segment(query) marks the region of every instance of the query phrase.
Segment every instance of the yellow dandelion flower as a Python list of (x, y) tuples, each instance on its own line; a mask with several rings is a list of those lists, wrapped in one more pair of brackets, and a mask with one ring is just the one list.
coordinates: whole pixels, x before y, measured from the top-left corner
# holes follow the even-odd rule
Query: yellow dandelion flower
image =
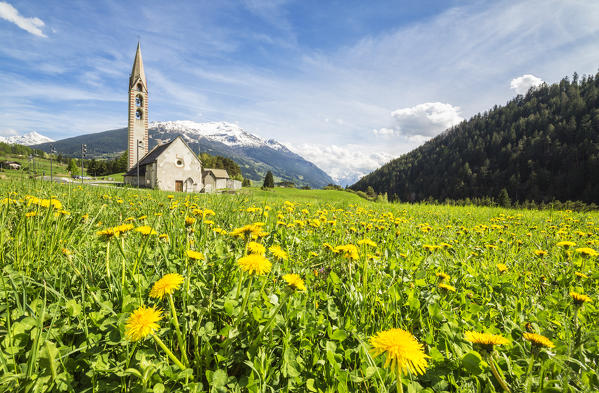
[(577, 244), (571, 241), (562, 241), (555, 244), (559, 247), (562, 247), (567, 248), (572, 247), (576, 245)]
[(499, 345), (508, 344), (510, 341), (500, 335), (496, 335), (488, 333), (483, 333), (471, 331), (465, 331), (465, 339), (470, 342), (476, 344), (483, 346), (486, 350), (491, 351), (494, 345)]
[(597, 251), (591, 248), (587, 247), (582, 247), (584, 248), (577, 248), (575, 251), (580, 254), (591, 257), (598, 256), (599, 254)]
[(369, 239), (365, 238), (366, 239), (359, 240), (357, 243), (360, 245), (365, 245), (373, 247), (377, 247), (377, 243)]
[(167, 241), (169, 240), (169, 238), (168, 234), (164, 233), (159, 235), (159, 239)]
[(180, 284), (184, 282), (184, 277), (179, 274), (175, 273), (170, 273), (163, 276), (162, 278), (155, 282), (148, 296), (155, 298), (162, 299), (164, 295), (168, 295), (172, 294), (176, 290), (177, 290)]
[(549, 348), (554, 348), (555, 346), (553, 342), (546, 337), (542, 335), (534, 333), (525, 332), (523, 335), (524, 339), (530, 341), (532, 345), (540, 347), (543, 346)]
[(261, 275), (270, 272), (272, 266), (271, 262), (262, 255), (258, 254), (250, 254), (239, 259), (237, 262), (240, 268), (244, 271), (251, 275), (257, 274)]
[(540, 249), (536, 249), (538, 250), (534, 250), (535, 255), (539, 256), (543, 256), (548, 254), (548, 252), (544, 250)]
[(135, 231), (141, 233), (141, 234), (146, 236), (149, 235), (157, 235), (157, 232), (151, 228), (152, 227), (145, 225), (147, 226), (142, 226), (135, 228)]
[(288, 256), (287, 252), (282, 249), (279, 245), (276, 245), (269, 247), (269, 251), (277, 258), (283, 260), (288, 260)]
[(586, 302), (592, 302), (592, 300), (589, 296), (572, 291), (569, 294), (573, 300), (576, 305), (581, 305)]
[(578, 272), (576, 270), (575, 275), (581, 278), (587, 279), (589, 277), (585, 274), (580, 272)]
[(314, 252), (315, 251), (310, 251), (309, 254), (309, 256), (316, 257), (318, 257), (318, 253)]
[(437, 272), (436, 275), (440, 279), (445, 281), (450, 279), (451, 276), (443, 272)]
[(202, 253), (197, 251), (191, 250), (187, 250), (186, 253), (187, 257), (191, 259), (198, 260), (202, 260), (204, 257)]
[(37, 215), (37, 212), (33, 211), (31, 212), (29, 212), (25, 214), (25, 217), (33, 217)]
[(345, 245), (341, 245), (334, 248), (333, 251), (334, 252), (341, 255), (346, 258), (355, 260), (359, 259), (359, 254), (356, 246), (352, 244), (347, 244)]
[(298, 274), (286, 274), (281, 278), (286, 281), (287, 285), (295, 289), (302, 291), (306, 291), (305, 283), (304, 282), (300, 277)]
[(262, 245), (256, 242), (250, 241), (247, 246), (248, 249), (251, 254), (255, 254), (264, 255), (266, 250), (266, 248)]
[(500, 263), (496, 265), (497, 269), (502, 273), (506, 272), (508, 269), (507, 265), (503, 264), (504, 263)]
[(65, 248), (60, 249), (65, 256), (70, 256), (72, 253), (69, 249)]
[(456, 288), (453, 286), (448, 284), (442, 283), (441, 282), (438, 286), (439, 288), (447, 290), (447, 291), (456, 292)]
[(155, 332), (155, 331), (159, 329), (158, 321), (162, 320), (162, 311), (158, 310), (153, 307), (147, 307), (141, 306), (131, 314), (127, 321), (125, 328), (126, 329), (125, 334), (131, 341), (137, 341), (142, 339)]
[(370, 343), (373, 348), (371, 352), (374, 357), (384, 354), (386, 358), (385, 367), (390, 367), (392, 371), (400, 375), (409, 373), (418, 375), (424, 373), (428, 365), (426, 359), (430, 357), (424, 353), (422, 344), (420, 344), (412, 334), (404, 330), (398, 328), (394, 328), (389, 330), (379, 332), (370, 338)]
[(185, 226), (191, 226), (195, 224), (196, 220), (195, 218), (191, 217), (185, 217)]

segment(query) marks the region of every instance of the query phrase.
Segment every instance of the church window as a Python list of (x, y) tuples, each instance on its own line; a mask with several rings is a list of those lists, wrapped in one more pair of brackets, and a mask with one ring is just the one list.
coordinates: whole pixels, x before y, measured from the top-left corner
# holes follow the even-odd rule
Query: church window
[(135, 99), (135, 104), (137, 107), (141, 107), (143, 104), (143, 99), (141, 95), (137, 95)]
[(182, 167), (183, 165), (183, 160), (181, 159), (177, 159), (176, 164), (177, 166)]
[(137, 86), (137, 90), (141, 92), (142, 90), (143, 92), (143, 87), (141, 83), (138, 83)]
[(135, 115), (135, 116), (137, 120), (142, 120), (143, 118), (143, 111), (141, 109), (137, 109)]

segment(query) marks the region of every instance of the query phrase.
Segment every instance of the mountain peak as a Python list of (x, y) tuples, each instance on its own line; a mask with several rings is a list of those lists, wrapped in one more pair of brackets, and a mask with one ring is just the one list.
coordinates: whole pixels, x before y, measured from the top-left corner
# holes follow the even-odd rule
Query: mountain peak
[(0, 137), (0, 142), (11, 144), (29, 145), (33, 145), (50, 142), (53, 142), (54, 140), (43, 135), (42, 135), (35, 131), (30, 132), (23, 135), (19, 135), (7, 137)]
[(149, 128), (155, 128), (159, 134), (165, 134), (165, 136), (170, 136), (170, 134), (181, 134), (186, 141), (193, 141), (200, 137), (205, 137), (232, 147), (258, 147), (267, 146), (272, 147), (269, 143), (254, 135), (244, 130), (236, 124), (225, 122), (210, 122), (200, 123), (188, 120), (178, 120), (174, 121), (154, 122), (150, 123)]

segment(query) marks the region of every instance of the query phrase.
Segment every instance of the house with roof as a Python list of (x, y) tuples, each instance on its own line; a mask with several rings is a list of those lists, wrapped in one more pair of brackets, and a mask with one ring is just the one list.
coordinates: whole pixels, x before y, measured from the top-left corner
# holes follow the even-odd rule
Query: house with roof
[(230, 179), (228, 173), (225, 169), (204, 168), (202, 172), (202, 176), (204, 184), (204, 192), (213, 192), (217, 190), (227, 189), (227, 181)]
[(124, 175), (124, 183), (129, 185), (170, 191), (191, 192), (199, 192), (203, 190), (204, 186), (202, 176), (202, 168), (200, 160), (190, 147), (186, 143), (180, 135), (167, 143), (157, 146), (144, 156)]

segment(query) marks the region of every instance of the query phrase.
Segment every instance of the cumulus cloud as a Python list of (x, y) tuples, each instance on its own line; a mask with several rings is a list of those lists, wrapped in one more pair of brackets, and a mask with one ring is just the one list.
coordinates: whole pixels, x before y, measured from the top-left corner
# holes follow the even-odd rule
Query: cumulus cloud
[(531, 87), (535, 87), (543, 83), (543, 80), (531, 74), (526, 74), (519, 77), (512, 79), (510, 83), (510, 88), (514, 90), (518, 94), (522, 94), (522, 95), (526, 94)]
[(344, 145), (327, 145), (305, 144), (294, 145), (286, 144), (290, 149), (316, 165), (332, 177), (338, 184), (345, 185), (351, 185), (361, 177), (375, 170), (395, 157), (394, 155), (384, 152), (367, 152), (372, 147), (352, 144)]
[(429, 102), (410, 107), (397, 109), (391, 113), (394, 125), (390, 128), (383, 128), (372, 131), (376, 135), (401, 135), (409, 138), (416, 136), (424, 140), (435, 136), (446, 129), (461, 122), (463, 119), (460, 115), (460, 108), (447, 103), (435, 102)]
[(0, 2), (0, 18), (4, 19), (15, 24), (22, 29), (34, 35), (41, 37), (48, 37), (42, 32), (41, 28), (45, 25), (43, 21), (37, 17), (29, 18), (24, 17), (20, 15), (19, 11), (10, 4), (6, 2)]

